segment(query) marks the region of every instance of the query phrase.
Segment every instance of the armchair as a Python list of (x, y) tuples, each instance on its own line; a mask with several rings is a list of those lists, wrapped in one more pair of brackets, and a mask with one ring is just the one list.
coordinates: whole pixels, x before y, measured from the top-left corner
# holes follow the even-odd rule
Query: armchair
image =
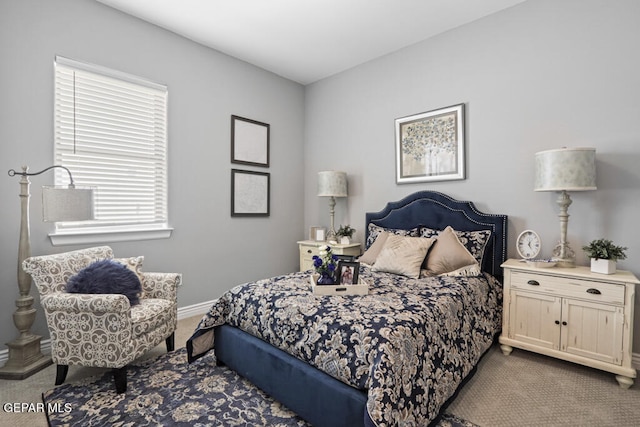
[(68, 279), (95, 261), (113, 258), (112, 248), (103, 246), (57, 254), (27, 258), (23, 263), (23, 270), (31, 275), (39, 292), (51, 338), (52, 361), (57, 364), (56, 385), (62, 384), (66, 378), (69, 365), (76, 365), (109, 368), (113, 369), (116, 393), (126, 392), (126, 367), (132, 361), (165, 340), (167, 351), (174, 351), (174, 335), (177, 325), (177, 288), (183, 279), (180, 273), (151, 273), (137, 272), (142, 285), (142, 293), (139, 304), (132, 306), (126, 296), (118, 294), (85, 294), (64, 292)]

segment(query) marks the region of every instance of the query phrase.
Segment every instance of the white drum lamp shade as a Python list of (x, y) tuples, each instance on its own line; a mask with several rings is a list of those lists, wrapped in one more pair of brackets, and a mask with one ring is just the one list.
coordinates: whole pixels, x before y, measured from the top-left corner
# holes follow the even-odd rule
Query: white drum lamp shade
[(535, 158), (536, 165), (535, 186), (534, 191), (580, 191), (597, 190), (596, 181), (595, 148), (563, 148), (559, 149), (549, 150), (536, 153)]
[(94, 190), (85, 188), (73, 188), (42, 186), (43, 194), (43, 221), (47, 222), (68, 221), (82, 221), (94, 219)]
[(347, 197), (348, 193), (347, 188), (347, 175), (345, 172), (333, 171), (323, 171), (318, 173), (318, 197)]

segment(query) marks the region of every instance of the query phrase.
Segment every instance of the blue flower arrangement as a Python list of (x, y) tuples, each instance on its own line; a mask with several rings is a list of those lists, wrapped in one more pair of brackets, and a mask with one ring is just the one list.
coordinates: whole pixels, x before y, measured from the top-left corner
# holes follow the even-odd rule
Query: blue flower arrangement
[(312, 257), (315, 270), (321, 275), (321, 279), (330, 279), (333, 284), (335, 269), (336, 271), (338, 257), (332, 253), (331, 246), (324, 245), (319, 247), (319, 255), (315, 255)]

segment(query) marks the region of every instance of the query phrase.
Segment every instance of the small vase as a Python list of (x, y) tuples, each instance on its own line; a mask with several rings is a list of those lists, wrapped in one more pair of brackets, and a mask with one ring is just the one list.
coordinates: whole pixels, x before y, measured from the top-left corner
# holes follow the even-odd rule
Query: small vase
[(317, 281), (318, 285), (331, 285), (335, 284), (334, 278), (331, 274), (327, 272), (324, 272), (320, 274), (320, 276)]

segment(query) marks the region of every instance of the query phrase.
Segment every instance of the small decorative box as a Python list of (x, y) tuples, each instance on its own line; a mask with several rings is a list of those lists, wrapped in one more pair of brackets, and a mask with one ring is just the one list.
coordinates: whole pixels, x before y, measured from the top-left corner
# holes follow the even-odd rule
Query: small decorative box
[(317, 295), (367, 295), (369, 290), (369, 285), (360, 278), (358, 284), (328, 285), (318, 285), (317, 282), (318, 275), (311, 274), (310, 279), (313, 293)]

